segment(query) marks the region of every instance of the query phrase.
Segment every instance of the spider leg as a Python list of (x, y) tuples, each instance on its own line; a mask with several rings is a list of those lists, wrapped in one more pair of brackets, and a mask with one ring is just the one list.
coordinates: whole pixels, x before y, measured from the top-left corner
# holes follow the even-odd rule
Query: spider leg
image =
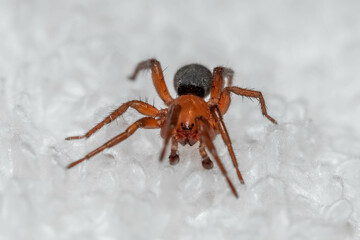
[(171, 152), (169, 156), (169, 161), (171, 165), (174, 165), (178, 163), (179, 161), (178, 146), (178, 142), (175, 136), (174, 137), (173, 135), (172, 140)]
[(267, 114), (266, 106), (265, 101), (263, 97), (261, 92), (242, 88), (236, 87), (226, 87), (223, 91), (221, 95), (221, 98), (219, 103), (219, 107), (222, 114), (225, 114), (230, 104), (231, 99), (230, 98), (230, 94), (231, 92), (242, 96), (252, 98), (256, 98), (259, 100), (261, 107), (262, 113), (266, 118), (272, 122), (272, 123), (277, 124), (277, 121), (273, 118)]
[(204, 147), (203, 143), (200, 143), (199, 149), (201, 157), (202, 157), (202, 164), (203, 168), (208, 169), (212, 169), (213, 167), (213, 163), (208, 156), (205, 150), (205, 145)]
[(139, 128), (152, 129), (161, 127), (160, 126), (160, 120), (157, 120), (151, 117), (145, 117), (138, 120), (127, 128), (124, 132), (113, 138), (101, 146), (89, 153), (84, 157), (74, 162), (70, 163), (67, 167), (68, 169), (71, 168), (85, 160), (89, 159), (107, 148), (109, 148), (121, 142), (129, 137)]
[(162, 151), (160, 155), (159, 160), (162, 161), (164, 157), (167, 145), (168, 145), (169, 139), (173, 136), (176, 129), (178, 120), (181, 110), (181, 106), (179, 105), (172, 105), (169, 110), (168, 115), (166, 118), (166, 122), (163, 124), (165, 124), (161, 131), (161, 134), (164, 139), (164, 145)]
[(228, 80), (228, 87), (232, 85), (232, 80), (234, 73), (233, 69), (222, 67), (215, 67), (213, 71), (212, 89), (211, 90), (210, 100), (207, 102), (211, 105), (215, 105), (219, 102), (224, 85), (224, 79), (227, 78)]
[(227, 78), (227, 87), (233, 86), (232, 85), (232, 84), (234, 72), (232, 69), (228, 68), (224, 68), (223, 73), (223, 77), (226, 78)]
[(157, 92), (160, 97), (165, 103), (167, 105), (169, 105), (173, 100), (173, 99), (170, 95), (164, 79), (163, 72), (161, 67), (160, 62), (155, 59), (150, 59), (141, 62), (138, 64), (133, 73), (129, 78), (131, 80), (135, 80), (139, 72), (143, 70), (151, 69), (153, 82)]
[(105, 125), (110, 123), (118, 117), (122, 115), (129, 107), (131, 107), (138, 111), (140, 113), (147, 116), (151, 116), (153, 117), (157, 116), (160, 112), (158, 109), (151, 105), (147, 103), (141, 101), (133, 100), (135, 101), (130, 101), (123, 104), (117, 109), (114, 111), (102, 121), (99, 123), (85, 134), (86, 135), (68, 137), (64, 140), (72, 140), (86, 138), (90, 137), (94, 133)]
[(219, 131), (221, 135), (223, 140), (227, 147), (233, 163), (234, 167), (236, 170), (238, 178), (241, 184), (244, 184), (244, 181), (240, 171), (238, 167), (238, 163), (233, 150), (231, 141), (227, 130), (222, 118), (222, 115), (218, 107), (219, 106), (215, 106), (211, 108), (211, 114), (215, 120), (217, 124), (218, 130)]
[(227, 89), (226, 91), (227, 88), (225, 88), (221, 95), (218, 105), (219, 108), (223, 116), (225, 114), (230, 106), (231, 100), (230, 93)]
[(211, 139), (210, 133), (210, 127), (211, 129), (209, 122), (202, 116), (198, 116), (195, 120), (197, 127), (199, 133), (200, 143), (204, 144), (214, 158), (220, 169), (222, 173), (226, 179), (229, 186), (234, 195), (238, 198), (238, 195), (231, 181), (228, 176), (224, 166), (221, 161), (219, 157)]

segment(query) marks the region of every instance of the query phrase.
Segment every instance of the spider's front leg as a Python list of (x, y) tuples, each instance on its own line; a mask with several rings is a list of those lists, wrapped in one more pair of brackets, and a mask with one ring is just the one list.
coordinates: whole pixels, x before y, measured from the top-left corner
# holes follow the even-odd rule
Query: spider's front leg
[(239, 169), (237, 160), (235, 156), (235, 154), (232, 147), (232, 143), (228, 134), (228, 132), (222, 118), (222, 115), (220, 111), (218, 106), (212, 106), (210, 110), (211, 114), (213, 117), (215, 119), (218, 130), (220, 133), (224, 142), (226, 145), (231, 158), (233, 163), (233, 165), (236, 170), (238, 178), (241, 184), (244, 184), (244, 181), (241, 173)]
[(127, 128), (124, 132), (113, 138), (101, 146), (89, 153), (84, 157), (68, 165), (67, 168), (71, 168), (85, 160), (89, 159), (95, 155), (101, 152), (107, 148), (109, 148), (121, 142), (129, 137), (139, 128), (151, 129), (158, 128), (161, 126), (161, 121), (151, 117), (145, 117), (138, 120)]
[(131, 80), (135, 80), (139, 72), (144, 70), (151, 69), (153, 82), (154, 85), (158, 94), (165, 104), (169, 106), (173, 99), (169, 93), (168, 89), (165, 83), (163, 72), (161, 67), (160, 62), (155, 59), (151, 59), (140, 62), (139, 64), (138, 64), (133, 73), (129, 78)]
[(120, 107), (114, 111), (102, 121), (90, 130), (84, 135), (80, 136), (76, 136), (68, 137), (64, 140), (72, 140), (86, 138), (90, 137), (94, 133), (105, 125), (110, 123), (118, 117), (122, 115), (129, 107), (133, 108), (139, 112), (140, 113), (147, 116), (155, 117), (159, 115), (161, 111), (149, 104), (141, 101), (133, 100), (135, 101), (130, 101), (123, 104)]
[(239, 197), (236, 190), (228, 176), (224, 166), (221, 161), (210, 136), (210, 130), (211, 128), (209, 122), (202, 116), (196, 118), (195, 122), (199, 133), (200, 143), (200, 144), (204, 144), (214, 158), (222, 173), (226, 179), (227, 182), (231, 190), (235, 196), (235, 197)]

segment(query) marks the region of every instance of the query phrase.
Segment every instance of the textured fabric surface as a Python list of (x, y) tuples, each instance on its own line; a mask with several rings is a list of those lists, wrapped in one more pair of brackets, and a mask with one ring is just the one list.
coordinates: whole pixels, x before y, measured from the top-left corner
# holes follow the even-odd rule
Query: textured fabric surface
[[(325, 239), (329, 240), (360, 239), (360, 123), (360, 28), (359, 1), (311, 0), (205, 1), (173, 1), (151, 0), (117, 1), (113, 0), (93, 1), (0, 0), (0, 239), (183, 239), (285, 239)], [(220, 64), (235, 70), (234, 85), (262, 91), (268, 106), (268, 111), (280, 124), (275, 126), (262, 116), (257, 102), (233, 96), (229, 111), (224, 117), (246, 185), (240, 186), (226, 148), (219, 137), (215, 141), (216, 147), (241, 198), (235, 200), (217, 166), (210, 170), (203, 170), (197, 146), (180, 148), (180, 163), (171, 167), (167, 161), (159, 164), (158, 157), (163, 143), (159, 130), (140, 130), (124, 142), (69, 170), (65, 170), (65, 166), (120, 133), (141, 115), (132, 109), (87, 140), (65, 141), (65, 137), (84, 133), (122, 103), (139, 97), (160, 108), (165, 108), (153, 86), (149, 72), (140, 74), (135, 82), (128, 81), (127, 77), (138, 62), (155, 56), (162, 64), (167, 85), (174, 97), (173, 77), (177, 69), (186, 64), (199, 63), (211, 69)]]

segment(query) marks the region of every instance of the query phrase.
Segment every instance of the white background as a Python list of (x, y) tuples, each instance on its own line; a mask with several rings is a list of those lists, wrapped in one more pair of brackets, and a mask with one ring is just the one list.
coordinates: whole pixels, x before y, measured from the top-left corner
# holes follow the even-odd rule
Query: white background
[[(92, 1), (0, 0), (0, 239), (234, 239), (360, 239), (360, 136), (360, 30), (360, 1), (308, 0), (179, 1), (148, 0), (122, 1), (112, 0)], [(88, 140), (64, 141), (65, 137), (84, 133), (120, 104), (133, 99), (145, 99), (159, 108), (165, 107), (156, 94), (149, 73), (140, 74), (136, 82), (127, 81), (127, 77), (138, 62), (154, 56), (161, 61), (170, 92), (175, 96), (172, 84), (174, 72), (183, 65), (194, 62), (203, 64), (210, 68), (220, 65), (233, 68), (235, 72), (234, 85), (263, 91), (270, 115), (280, 123), (276, 127), (262, 116), (257, 102), (235, 96), (225, 120), (247, 186), (239, 185), (226, 148), (219, 137), (214, 141), (240, 196), (239, 200), (234, 198), (218, 168), (207, 171), (202, 168), (197, 146), (180, 148), (180, 164), (171, 167), (167, 161), (159, 164), (158, 156), (163, 143), (158, 130), (139, 130), (129, 139), (67, 172), (64, 167), (119, 133), (141, 116), (131, 109), (111, 125), (103, 128)]]

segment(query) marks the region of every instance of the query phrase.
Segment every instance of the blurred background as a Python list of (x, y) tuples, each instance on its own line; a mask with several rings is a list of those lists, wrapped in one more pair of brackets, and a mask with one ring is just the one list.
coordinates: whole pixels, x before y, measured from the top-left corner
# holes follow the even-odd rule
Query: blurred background
[[(360, 147), (360, 69), (360, 2), (355, 0), (343, 1), (244, 0), (176, 1), (152, 0), (117, 1), (113, 0), (95, 1), (0, 0), (0, 239), (256, 239), (360, 239)], [(165, 108), (152, 85), (150, 73), (141, 73), (135, 82), (127, 81), (128, 77), (138, 62), (153, 57), (161, 62), (168, 87), (174, 98), (173, 75), (182, 65), (196, 62), (212, 68), (221, 65), (235, 70), (234, 85), (261, 91), (267, 103), (269, 114), (280, 123), (276, 127), (262, 116), (258, 102), (233, 96), (229, 111), (224, 117), (246, 184), (242, 187), (238, 182), (225, 146), (219, 137), (214, 143), (240, 195), (239, 199), (234, 198), (218, 168), (206, 171), (202, 168), (197, 146), (180, 148), (180, 164), (171, 167), (167, 161), (159, 164), (158, 157), (163, 143), (158, 130), (139, 130), (129, 139), (71, 170), (65, 170), (65, 166), (118, 134), (141, 116), (131, 109), (111, 125), (103, 128), (88, 140), (64, 141), (65, 137), (84, 133), (124, 102), (134, 99), (145, 100), (159, 108)]]

